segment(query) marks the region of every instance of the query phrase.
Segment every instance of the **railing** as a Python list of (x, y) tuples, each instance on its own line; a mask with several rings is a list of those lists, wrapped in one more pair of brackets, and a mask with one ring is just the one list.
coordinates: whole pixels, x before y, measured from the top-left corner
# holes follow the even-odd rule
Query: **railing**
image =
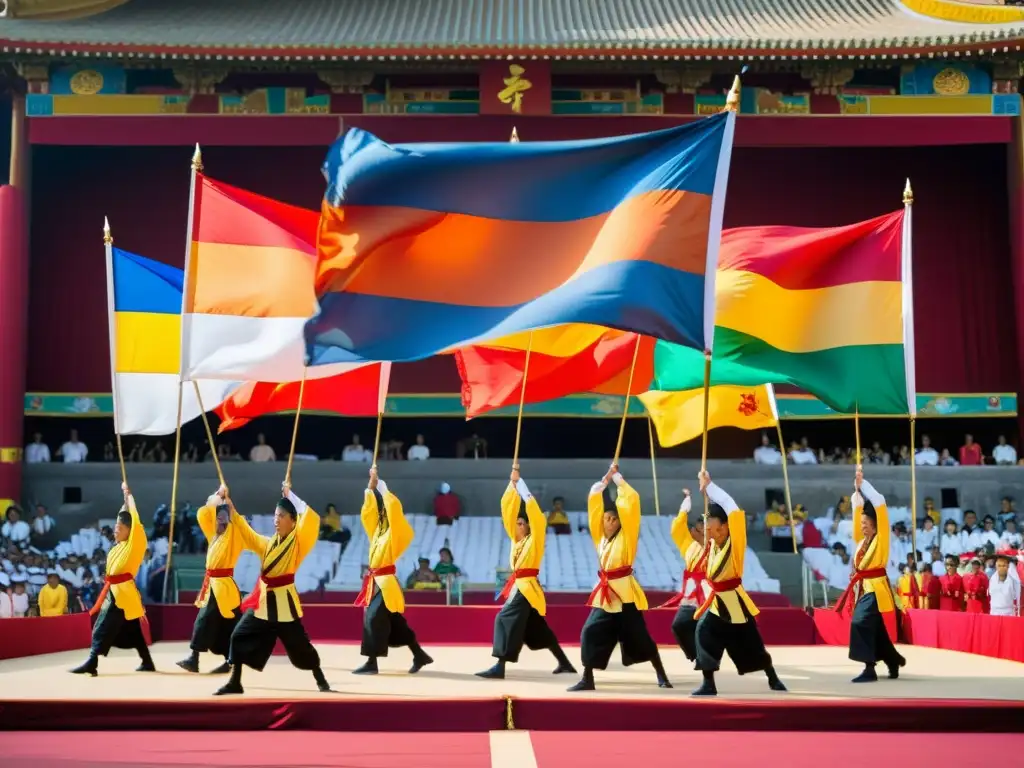
[(804, 561), (801, 565), (803, 596), (803, 602), (804, 608), (810, 608), (817, 607), (816, 602), (816, 588), (820, 586), (821, 602), (822, 607), (828, 607), (830, 603), (828, 593), (828, 586), (826, 580), (820, 580), (816, 577), (813, 569)]

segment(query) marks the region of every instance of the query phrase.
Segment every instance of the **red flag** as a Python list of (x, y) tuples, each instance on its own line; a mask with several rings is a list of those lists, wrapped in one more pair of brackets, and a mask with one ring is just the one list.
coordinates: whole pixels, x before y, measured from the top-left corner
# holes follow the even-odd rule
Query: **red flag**
[[(303, 395), (302, 412), (328, 412), (348, 416), (375, 416), (382, 412), (387, 394), (391, 363), (375, 363), (327, 378), (306, 380)], [(221, 421), (218, 432), (235, 429), (260, 416), (297, 410), (300, 382), (275, 383), (263, 382), (246, 382), (232, 393), (230, 397), (215, 410)]]
[[(564, 357), (531, 352), (527, 376), (525, 403), (543, 402), (575, 394), (589, 392), (624, 396), (637, 342), (637, 335), (611, 331), (575, 355)], [(518, 406), (521, 397), (526, 351), (477, 346), (459, 349), (454, 355), (462, 383), (462, 401), (469, 418), (506, 406)], [(642, 337), (631, 394), (638, 394), (648, 390), (653, 376), (653, 339)]]

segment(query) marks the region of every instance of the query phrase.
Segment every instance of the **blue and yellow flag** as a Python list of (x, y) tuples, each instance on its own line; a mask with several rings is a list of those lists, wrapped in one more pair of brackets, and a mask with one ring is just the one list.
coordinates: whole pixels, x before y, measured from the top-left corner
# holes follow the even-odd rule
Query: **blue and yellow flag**
[(351, 130), (330, 148), (324, 169), (329, 184), (321, 210), (316, 285), (320, 311), (305, 327), (310, 365), (378, 360), (413, 360), (530, 329), (570, 323), (586, 323), (639, 333), (704, 350), (712, 347), (714, 283), (735, 117), (728, 112), (685, 125), (651, 133), (580, 141), (390, 145), (359, 129)]
[[(107, 250), (108, 296), (112, 382), (115, 415), (115, 425), (120, 434), (163, 435), (175, 432), (177, 424), (178, 389), (181, 371), (181, 313), (184, 274), (182, 270), (111, 246)], [(202, 381), (200, 387), (204, 405), (208, 410), (217, 407), (237, 384), (223, 381)], [(201, 414), (193, 386), (187, 382), (182, 391), (182, 424)]]

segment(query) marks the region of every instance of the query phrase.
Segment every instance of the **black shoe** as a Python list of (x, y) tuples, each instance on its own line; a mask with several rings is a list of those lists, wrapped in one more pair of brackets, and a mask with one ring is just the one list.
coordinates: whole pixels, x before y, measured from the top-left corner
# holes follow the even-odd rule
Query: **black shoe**
[(373, 675), (378, 674), (379, 671), (377, 662), (375, 658), (369, 658), (362, 666), (352, 671), (352, 674), (363, 675)]
[(575, 674), (578, 672), (571, 663), (567, 661), (559, 662), (558, 666), (553, 670), (552, 674), (563, 674), (570, 673)]
[[(199, 665), (197, 657), (192, 656), (177, 662), (177, 666), (188, 672), (195, 674), (199, 673)], [(230, 672), (230, 667), (226, 670)]]
[(777, 692), (788, 692), (787, 688), (778, 677), (776, 674), (768, 678), (768, 681), (770, 690)]
[(414, 655), (412, 666), (409, 668), (409, 674), (416, 674), (424, 667), (433, 663), (434, 659), (425, 653), (424, 653)]
[(699, 687), (691, 692), (691, 696), (717, 696), (717, 688), (713, 680), (705, 679)]
[(88, 676), (96, 677), (98, 673), (98, 662), (94, 657), (90, 657), (88, 660), (78, 667), (70, 670), (70, 673), (75, 674), (90, 675)]
[(899, 670), (906, 665), (906, 659), (900, 654), (896, 665), (887, 665), (889, 679), (899, 679)]
[(214, 693), (215, 696), (234, 695), (239, 695), (245, 693), (240, 683), (230, 681)]
[(488, 679), (494, 679), (501, 680), (505, 678), (505, 671), (503, 665), (499, 662), (490, 668), (481, 672), (475, 673), (477, 677)]
[(672, 689), (673, 686), (667, 677), (658, 677), (658, 687), (665, 689)]
[(583, 677), (579, 682), (567, 689), (569, 692), (592, 691), (597, 690), (593, 680)]
[(156, 672), (156, 668), (152, 660), (144, 661), (136, 668), (135, 672)]
[(334, 693), (333, 689), (331, 688), (329, 683), (325, 680), (323, 681), (318, 681), (317, 685), (319, 692), (324, 693)]
[(224, 663), (207, 673), (211, 675), (216, 675), (229, 674), (232, 670), (232, 666), (229, 662), (225, 661)]
[(876, 671), (873, 667), (866, 667), (861, 674), (854, 678), (853, 678), (851, 682), (856, 683), (866, 683), (877, 682), (878, 678)]

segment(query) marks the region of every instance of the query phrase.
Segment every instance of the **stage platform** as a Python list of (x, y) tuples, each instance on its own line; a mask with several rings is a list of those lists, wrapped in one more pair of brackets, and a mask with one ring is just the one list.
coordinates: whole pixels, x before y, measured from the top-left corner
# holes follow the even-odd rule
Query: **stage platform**
[[(7, 730), (242, 730), (293, 729), (319, 731), (484, 732), (511, 728), (535, 731), (607, 730), (648, 731), (827, 731), (862, 730), (1017, 733), (1024, 718), (1024, 665), (949, 651), (903, 646), (909, 664), (899, 680), (856, 686), (848, 682), (859, 670), (839, 647), (771, 647), (777, 670), (790, 691), (782, 695), (769, 692), (762, 674), (739, 677), (727, 665), (718, 678), (719, 698), (695, 699), (688, 695), (700, 680), (678, 649), (663, 648), (663, 656), (674, 690), (658, 690), (649, 664), (626, 669), (617, 663), (597, 676), (598, 692), (571, 695), (565, 688), (577, 681), (573, 675), (551, 675), (555, 660), (546, 652), (526, 652), (504, 681), (479, 680), (472, 674), (491, 665), (488, 648), (477, 646), (429, 646), (436, 662), (414, 677), (405, 673), (411, 658), (406, 648), (391, 652), (376, 677), (350, 674), (362, 661), (354, 644), (319, 644), (325, 672), (336, 693), (319, 694), (310, 675), (292, 668), (284, 656), (274, 656), (263, 674), (245, 670), (243, 697), (212, 697), (225, 678), (184, 673), (173, 663), (188, 653), (185, 643), (159, 643), (152, 648), (157, 674), (134, 673), (138, 658), (131, 652), (115, 651), (101, 662), (99, 678), (73, 676), (66, 671), (83, 660), (84, 652), (66, 652), (0, 662), (0, 728)], [(201, 663), (210, 670), (218, 660), (204, 655)], [(569, 658), (578, 659), (578, 648), (566, 647)]]

